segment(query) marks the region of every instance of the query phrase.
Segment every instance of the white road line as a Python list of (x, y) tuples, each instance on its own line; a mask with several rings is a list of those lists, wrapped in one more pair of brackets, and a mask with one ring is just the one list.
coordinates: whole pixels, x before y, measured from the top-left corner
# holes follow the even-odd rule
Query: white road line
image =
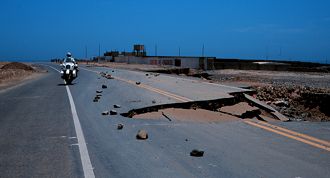
[[(71, 92), (68, 86), (66, 86), (66, 88), (70, 104), (76, 133), (81, 160), (83, 169), (84, 175), (86, 178), (95, 178), (94, 171), (93, 173), (93, 168), (91, 162), (86, 144), (84, 136), (79, 119)], [(47, 66), (59, 72), (61, 72), (60, 71), (53, 67), (48, 65), (43, 65), (46, 66)]]
[(81, 126), (75, 106), (70, 90), (68, 86), (66, 86), (66, 88), (68, 95), (71, 107), (72, 114), (75, 127), (76, 134), (78, 139), (78, 145), (79, 147), (81, 160), (84, 173), (84, 176), (87, 178), (93, 178), (95, 177), (89, 155), (85, 140), (83, 132)]

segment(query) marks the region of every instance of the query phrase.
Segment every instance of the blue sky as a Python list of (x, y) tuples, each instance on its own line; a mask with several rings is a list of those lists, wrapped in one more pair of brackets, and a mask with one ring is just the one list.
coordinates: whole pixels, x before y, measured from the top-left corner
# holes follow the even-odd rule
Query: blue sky
[(330, 62), (330, 1), (326, 0), (226, 0), (168, 0), (164, 1), (148, 0), (50, 0), (0, 0), (0, 60), (14, 60), (18, 59), (37, 60), (64, 57), (66, 51), (71, 51), (75, 57), (81, 58), (85, 56), (85, 47), (87, 46), (89, 57), (98, 55), (98, 47), (101, 43), (101, 51), (111, 50), (130, 51), (134, 43), (145, 44), (149, 55), (155, 55), (155, 46), (157, 43), (158, 55), (178, 55), (179, 47), (183, 56), (198, 56), (202, 54), (202, 46), (205, 45), (205, 55), (228, 58), (240, 58), (275, 59), (318, 61), (324, 62), (328, 57)]

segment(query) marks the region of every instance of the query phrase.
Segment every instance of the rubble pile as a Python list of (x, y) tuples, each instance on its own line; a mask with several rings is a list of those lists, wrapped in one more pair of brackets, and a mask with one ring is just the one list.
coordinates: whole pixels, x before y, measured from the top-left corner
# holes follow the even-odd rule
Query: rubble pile
[[(105, 78), (108, 79), (114, 79), (114, 77), (110, 74), (109, 74), (106, 72), (100, 72), (100, 75)], [(113, 70), (112, 72), (114, 72)]]
[(271, 86), (255, 87), (257, 94), (257, 99), (264, 101), (273, 107), (280, 112), (288, 117), (292, 120), (302, 121), (330, 121), (330, 112), (327, 108), (330, 104), (330, 89), (314, 88), (295, 85), (291, 86), (283, 85), (269, 85)]

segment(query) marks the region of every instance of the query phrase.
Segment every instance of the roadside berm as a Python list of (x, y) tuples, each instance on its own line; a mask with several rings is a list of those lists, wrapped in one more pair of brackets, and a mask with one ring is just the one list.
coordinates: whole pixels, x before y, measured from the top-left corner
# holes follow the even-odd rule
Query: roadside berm
[(35, 78), (38, 74), (42, 73), (47, 71), (45, 71), (40, 69), (39, 67), (32, 65), (16, 62), (0, 62), (0, 89), (3, 89), (17, 84), (24, 81)]

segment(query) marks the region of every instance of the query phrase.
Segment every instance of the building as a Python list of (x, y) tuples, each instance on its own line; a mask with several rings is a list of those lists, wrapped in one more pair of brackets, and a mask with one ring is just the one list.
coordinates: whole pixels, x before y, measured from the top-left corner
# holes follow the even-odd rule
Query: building
[(104, 53), (104, 56), (100, 57), (94, 58), (94, 60), (103, 61), (123, 63), (134, 64), (145, 64), (152, 65), (169, 66), (173, 66), (183, 68), (201, 69), (206, 70), (210, 70), (214, 69), (214, 65), (213, 64), (216, 58), (214, 57), (198, 57), (176, 56), (147, 56), (144, 45), (134, 45), (134, 47), (133, 52), (124, 52), (112, 51)]
[(147, 64), (152, 65), (169, 66), (173, 66), (183, 68), (201, 69), (205, 70), (209, 70), (214, 69), (213, 64), (213, 63), (216, 58), (214, 57), (194, 57), (174, 56), (147, 56), (143, 57), (135, 56), (117, 56), (116, 58), (115, 56), (113, 62), (123, 63), (134, 64)]

